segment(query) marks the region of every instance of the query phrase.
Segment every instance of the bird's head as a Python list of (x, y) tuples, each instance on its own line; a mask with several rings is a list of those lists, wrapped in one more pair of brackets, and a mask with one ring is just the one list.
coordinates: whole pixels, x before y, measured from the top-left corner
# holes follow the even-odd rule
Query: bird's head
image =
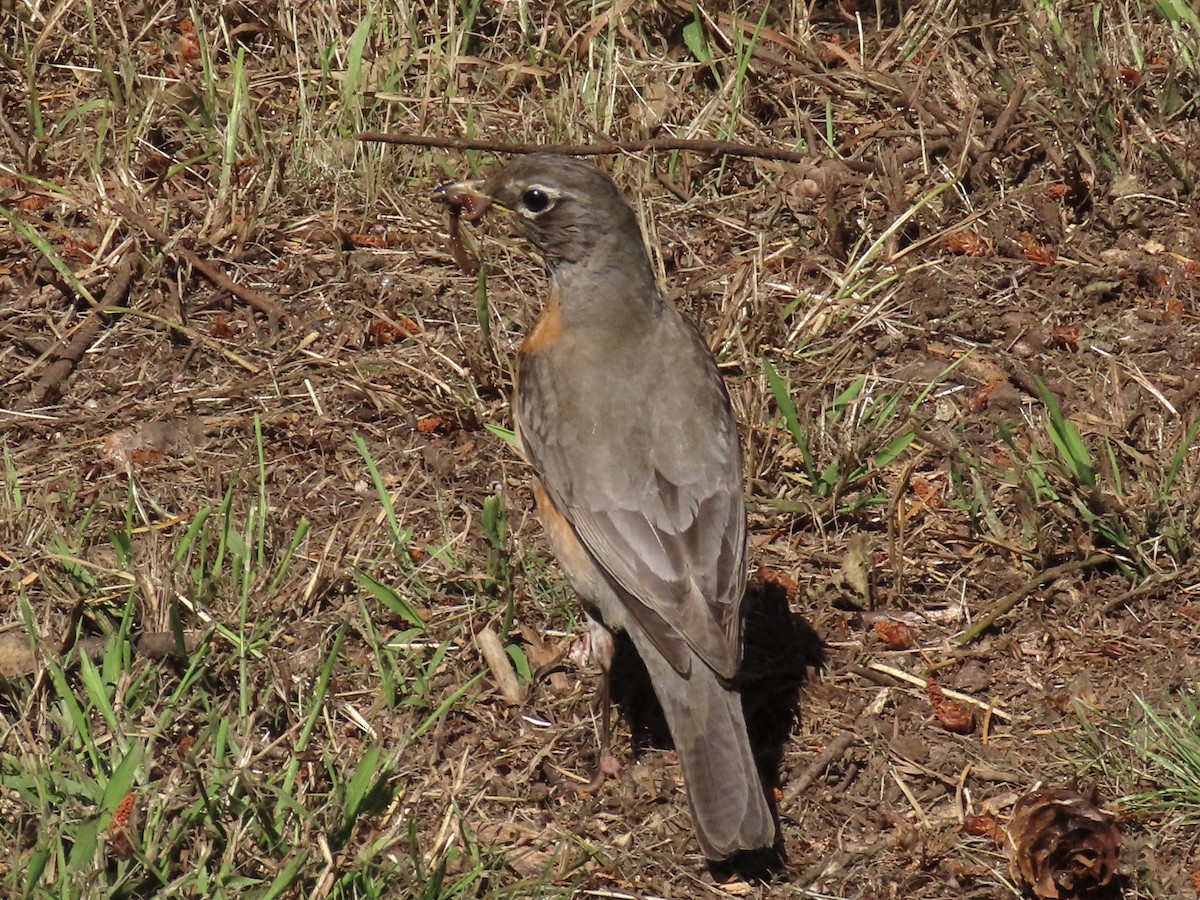
[(455, 182), (438, 187), (432, 198), (456, 207), (467, 221), (478, 221), (491, 207), (509, 213), (517, 229), (539, 252), (552, 270), (564, 263), (574, 263), (585, 259), (601, 248), (636, 249), (637, 254), (643, 254), (640, 228), (634, 212), (610, 178), (592, 163), (557, 154), (539, 153), (519, 157), (485, 179)]

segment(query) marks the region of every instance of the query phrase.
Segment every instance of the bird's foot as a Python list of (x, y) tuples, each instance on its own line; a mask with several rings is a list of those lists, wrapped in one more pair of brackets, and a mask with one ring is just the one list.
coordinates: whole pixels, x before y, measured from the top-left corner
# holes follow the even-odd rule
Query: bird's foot
[(593, 661), (591, 634), (585, 632), (582, 637), (575, 638), (564, 653), (578, 670), (586, 670)]
[(593, 793), (598, 792), (608, 777), (617, 777), (620, 772), (620, 767), (616, 758), (607, 749), (601, 752), (596, 773), (589, 783), (581, 785), (572, 785), (573, 789), (579, 793)]

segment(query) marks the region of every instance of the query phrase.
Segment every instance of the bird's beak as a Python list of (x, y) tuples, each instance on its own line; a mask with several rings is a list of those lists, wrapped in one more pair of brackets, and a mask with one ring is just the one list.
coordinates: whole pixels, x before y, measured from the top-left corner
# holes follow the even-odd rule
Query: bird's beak
[(439, 187), (431, 194), (431, 200), (446, 203), (460, 212), (463, 218), (470, 222), (477, 222), (493, 204), (492, 198), (481, 190), (484, 183), (483, 179), (447, 183)]

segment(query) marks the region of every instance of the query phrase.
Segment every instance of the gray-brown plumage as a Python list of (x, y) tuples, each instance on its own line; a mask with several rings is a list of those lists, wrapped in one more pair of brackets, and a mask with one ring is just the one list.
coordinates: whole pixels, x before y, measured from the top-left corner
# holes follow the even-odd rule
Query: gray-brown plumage
[(608, 177), (591, 164), (549, 153), (521, 157), (483, 181), (447, 185), (438, 193), (474, 221), (493, 205), (510, 211), (518, 230), (540, 252), (550, 276), (550, 295), (539, 322), (523, 343), (517, 362), (516, 421), (522, 449), (535, 473), (535, 495), (552, 548), (585, 605), (595, 654), (607, 679), (612, 653), (611, 629), (626, 629), (645, 664), (667, 719), (684, 773), (697, 836), (704, 853), (712, 860), (774, 844), (775, 828), (749, 744), (739, 693), (729, 685), (740, 665), (741, 605), (745, 580), (746, 528), (738, 438), (729, 399), (713, 358), (695, 327), (664, 298), (652, 271), (635, 214)]

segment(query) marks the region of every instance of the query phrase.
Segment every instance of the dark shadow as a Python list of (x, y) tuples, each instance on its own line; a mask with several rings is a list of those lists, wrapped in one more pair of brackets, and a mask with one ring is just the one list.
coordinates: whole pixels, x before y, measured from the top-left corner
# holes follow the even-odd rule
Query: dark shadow
[(708, 867), (715, 881), (719, 884), (735, 879), (752, 883), (768, 883), (779, 879), (785, 868), (786, 860), (781, 837), (774, 847), (751, 851), (740, 851), (728, 859), (721, 861), (709, 861)]
[(649, 674), (628, 634), (622, 631), (615, 635), (615, 649), (611, 679), (612, 698), (620, 717), (628, 724), (634, 749), (639, 751), (649, 748), (669, 748), (673, 746), (665, 716), (654, 692)]
[[(753, 579), (748, 583), (744, 601), (744, 640), (743, 663), (739, 678), (749, 737), (778, 829), (780, 815), (773, 800), (780, 785), (780, 773), (785, 749), (800, 715), (800, 695), (811, 670), (825, 667), (825, 645), (818, 633), (801, 615), (791, 610), (786, 590), (774, 583)], [(712, 869), (718, 879), (726, 872), (749, 881), (764, 881), (781, 876), (786, 862), (786, 851), (780, 833), (775, 847), (768, 851), (740, 855)]]
[[(780, 772), (784, 751), (799, 715), (800, 693), (811, 670), (825, 666), (824, 642), (804, 618), (790, 609), (786, 591), (777, 585), (753, 579), (748, 583), (744, 601), (744, 649), (742, 669), (739, 680), (750, 740), (764, 786), (768, 789), (780, 787)], [(672, 743), (665, 717), (658, 702), (647, 671), (629, 637), (622, 632), (617, 635), (611, 686), (614, 703), (630, 729), (634, 749), (670, 748)], [(750, 880), (768, 880), (779, 873), (785, 860), (782, 844), (767, 850), (742, 853), (712, 868), (715, 876), (733, 875)], [(778, 813), (772, 802), (772, 811), (778, 822)]]
[[(744, 649), (742, 669), (739, 679), (751, 742), (765, 785), (776, 786), (784, 748), (798, 713), (800, 692), (811, 669), (824, 667), (824, 642), (803, 617), (790, 611), (786, 592), (777, 585), (751, 580), (747, 586), (744, 602)], [(618, 633), (612, 672), (612, 695), (621, 717), (628, 723), (635, 748), (670, 748), (672, 743), (667, 724), (645, 667), (627, 633)]]
[(779, 787), (779, 774), (785, 747), (792, 733), (799, 714), (800, 693), (811, 670), (825, 667), (825, 643), (804, 618), (790, 609), (786, 591), (778, 585), (753, 579), (748, 583), (744, 603), (744, 652), (740, 683), (750, 739), (764, 784), (769, 787)]

